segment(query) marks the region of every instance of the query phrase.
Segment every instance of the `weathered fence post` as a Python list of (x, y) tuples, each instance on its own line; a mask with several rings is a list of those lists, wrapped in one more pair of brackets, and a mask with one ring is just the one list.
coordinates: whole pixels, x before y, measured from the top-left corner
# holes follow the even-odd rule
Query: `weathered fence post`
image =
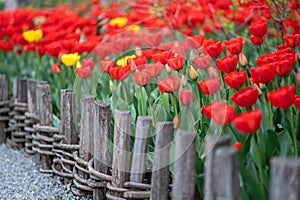
[(25, 134), (26, 136), (25, 127), (25, 113), (27, 110), (27, 79), (23, 78), (17, 78), (15, 84), (16, 82), (16, 88), (15, 92), (16, 92), (15, 96), (16, 98), (14, 102), (13, 109), (14, 113), (13, 118), (13, 124), (15, 129), (16, 130), (12, 131), (12, 135), (11, 139), (13, 146), (20, 147), (24, 147), (25, 145)]
[(35, 80), (27, 80), (27, 111), (25, 114), (26, 117), (25, 122), (26, 125), (25, 130), (27, 132), (25, 136), (25, 149), (26, 153), (31, 154), (35, 153), (34, 152), (32, 148), (33, 144), (32, 143), (33, 135), (35, 131), (36, 130), (32, 127), (37, 123), (38, 123), (37, 116), (37, 100), (36, 93), (37, 83), (39, 83)]
[(37, 99), (39, 99), (39, 112), (40, 126), (47, 127), (47, 128), (43, 130), (38, 131), (39, 133), (40, 142), (39, 147), (39, 152), (41, 155), (42, 166), (41, 171), (43, 172), (47, 172), (51, 169), (52, 161), (52, 156), (50, 152), (52, 152), (52, 148), (50, 144), (51, 142), (52, 144), (51, 138), (52, 140), (53, 132), (50, 130), (45, 130), (49, 128), (48, 127), (52, 127), (53, 123), (52, 112), (52, 101), (50, 93), (50, 88), (49, 84), (39, 84), (37, 87)]
[(6, 140), (6, 136), (5, 129), (7, 125), (7, 123), (9, 119), (8, 114), (9, 110), (8, 105), (9, 104), (8, 97), (8, 81), (7, 76), (3, 75), (0, 75), (0, 144), (3, 143), (5, 143)]
[(237, 200), (241, 199), (240, 188), (239, 184), (238, 171), (237, 158), (236, 154), (236, 150), (229, 146), (225, 147), (221, 147), (216, 149), (215, 154), (215, 168), (213, 173), (214, 177), (214, 190), (216, 193), (216, 199), (226, 199)]
[[(39, 121), (40, 121), (40, 113), (44, 111), (41, 108), (41, 102), (40, 95), (37, 93), (41, 93), (41, 86), (43, 85), (47, 85), (47, 83), (45, 82), (37, 82), (36, 89), (36, 116)], [(37, 132), (36, 129), (32, 136), (32, 148), (35, 153), (35, 163), (37, 164), (41, 164), (41, 156), (39, 152), (39, 148), (38, 146), (40, 142), (39, 143), (39, 139), (37, 135)], [(43, 121), (42, 123), (44, 123)]]
[(240, 191), (238, 181), (238, 174), (236, 156), (234, 150), (230, 148), (230, 136), (226, 135), (208, 135), (205, 139), (205, 152), (206, 156), (205, 161), (205, 183), (204, 200), (229, 199), (236, 200), (240, 200)]
[[(94, 124), (94, 156), (93, 163), (94, 169), (98, 172), (105, 174), (108, 174), (110, 167), (111, 169), (111, 164), (112, 160), (109, 149), (110, 147), (110, 118), (111, 113), (109, 104), (96, 101), (95, 103)], [(93, 191), (93, 199), (96, 200), (101, 200), (106, 199), (106, 181), (101, 180), (105, 184), (100, 188), (95, 188)]]
[(126, 189), (124, 187), (125, 182), (129, 180), (130, 164), (130, 137), (131, 133), (130, 124), (130, 112), (124, 111), (116, 110), (114, 115), (115, 119), (114, 132), (114, 148), (112, 166), (112, 182), (107, 184), (110, 191), (106, 195), (108, 199), (114, 199), (117, 197), (121, 198), (123, 193)]
[(80, 137), (79, 156), (78, 152), (74, 152), (74, 158), (76, 162), (73, 171), (73, 182), (77, 188), (72, 187), (73, 193), (80, 196), (84, 195), (88, 192), (92, 192), (92, 188), (88, 186), (89, 172), (88, 167), (88, 163), (91, 158), (94, 151), (94, 114), (95, 104), (94, 106), (95, 97), (91, 95), (84, 94), (81, 99), (81, 124)]
[(152, 122), (152, 118), (150, 117), (145, 116), (141, 116), (137, 118), (136, 128), (135, 139), (133, 156), (132, 159), (131, 171), (130, 176), (130, 182), (141, 183), (142, 183), (145, 173), (146, 161), (146, 157), (148, 149), (148, 144), (151, 131)]
[(271, 172), (270, 195), (270, 199), (273, 200), (299, 200), (300, 198), (300, 159), (298, 158), (273, 158), (271, 162)]
[(196, 134), (181, 130), (177, 130), (175, 137), (175, 150), (174, 173), (173, 192), (172, 199), (175, 200), (194, 200), (195, 178), (195, 160), (196, 156), (195, 141)]
[(169, 170), (170, 158), (170, 147), (173, 136), (173, 123), (171, 122), (159, 122), (156, 126), (156, 133), (155, 148), (153, 166), (152, 172), (151, 191), (151, 198), (152, 200), (163, 199), (168, 199), (169, 197), (169, 188), (170, 174)]
[[(64, 144), (74, 145), (78, 143), (78, 110), (77, 95), (71, 90), (62, 90), (61, 93), (61, 107), (60, 105), (61, 111), (61, 112), (60, 134), (64, 134), (65, 136)], [(66, 163), (65, 162), (65, 166), (71, 173), (72, 169), (72, 166)], [(64, 182), (65, 184), (69, 183), (71, 179), (66, 177), (64, 177)], [(63, 157), (65, 156), (64, 154)]]

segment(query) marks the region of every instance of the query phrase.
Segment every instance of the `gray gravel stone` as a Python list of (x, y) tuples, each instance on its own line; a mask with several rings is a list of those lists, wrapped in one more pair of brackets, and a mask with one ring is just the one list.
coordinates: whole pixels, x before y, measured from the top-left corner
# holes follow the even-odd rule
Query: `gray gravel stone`
[(36, 165), (32, 156), (28, 156), (20, 150), (12, 149), (2, 144), (0, 147), (0, 200), (10, 200), (14, 199), (23, 200), (45, 200), (70, 199), (87, 200), (91, 198), (85, 197), (77, 197), (73, 195), (70, 189), (70, 185), (63, 185), (59, 177), (55, 176), (51, 174), (43, 174), (38, 171), (38, 166)]

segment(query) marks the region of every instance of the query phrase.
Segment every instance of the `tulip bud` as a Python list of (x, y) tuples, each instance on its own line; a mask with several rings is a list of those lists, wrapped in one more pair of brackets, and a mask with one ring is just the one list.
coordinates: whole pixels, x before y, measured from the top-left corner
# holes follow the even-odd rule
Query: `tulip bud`
[(140, 47), (135, 47), (135, 52), (138, 57), (141, 56), (142, 56), (142, 51)]
[(300, 68), (298, 68), (298, 72), (296, 76), (297, 83), (300, 88)]
[(169, 64), (165, 64), (166, 72), (169, 73), (173, 70), (167, 65)]
[(178, 115), (176, 115), (173, 120), (174, 125), (174, 129), (175, 129), (179, 128), (180, 124), (180, 120)]
[(198, 77), (198, 73), (192, 65), (189, 67), (189, 73), (190, 77), (192, 80), (196, 80)]
[(240, 53), (239, 56), (239, 62), (241, 65), (241, 66), (245, 67), (248, 63), (248, 61), (246, 55), (244, 53)]
[(114, 83), (110, 80), (109, 81), (109, 87), (111, 92), (113, 93), (115, 91), (115, 87)]
[(181, 83), (183, 87), (184, 85), (184, 88), (187, 84), (187, 80), (184, 74), (183, 76), (182, 74), (181, 79)]
[(56, 74), (60, 73), (61, 69), (60, 65), (56, 64), (52, 64), (52, 72)]
[(259, 87), (262, 91), (263, 90), (266, 88), (266, 84), (260, 83), (259, 82)]
[(240, 142), (235, 142), (233, 145), (233, 146), (236, 150), (241, 151), (242, 149), (242, 143)]

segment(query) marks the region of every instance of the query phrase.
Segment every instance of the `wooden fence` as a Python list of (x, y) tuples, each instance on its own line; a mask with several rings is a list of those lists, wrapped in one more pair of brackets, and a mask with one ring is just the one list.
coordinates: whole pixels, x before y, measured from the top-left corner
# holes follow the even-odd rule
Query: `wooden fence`
[[(52, 104), (49, 84), (43, 82), (21, 78), (15, 78), (12, 97), (8, 95), (8, 83), (6, 75), (0, 75), (0, 143), (6, 143), (13, 147), (24, 148), (27, 153), (35, 156), (36, 163), (41, 165), (40, 171), (55, 174), (63, 178), (64, 183), (72, 183), (71, 190), (76, 195), (93, 195), (93, 199), (97, 200), (108, 199), (113, 200), (136, 199), (144, 199), (163, 200), (167, 199), (182, 200), (189, 200), (196, 199), (195, 192), (195, 160), (196, 156), (195, 143), (195, 133), (180, 130), (174, 131), (172, 122), (160, 122), (155, 125), (155, 145), (154, 158), (152, 166), (146, 165), (147, 161), (146, 157), (151, 133), (152, 121), (151, 117), (143, 116), (138, 117), (136, 124), (135, 135), (131, 132), (130, 112), (117, 110), (114, 111), (114, 125), (113, 136), (111, 136), (110, 125), (111, 112), (109, 104), (97, 101), (94, 96), (86, 94), (81, 97), (81, 111), (80, 132), (78, 128), (78, 104), (76, 94), (70, 90), (61, 90), (61, 122), (59, 128), (54, 128), (52, 118)], [(219, 136), (215, 135), (208, 135), (205, 140), (205, 200), (237, 200), (241, 199), (236, 153), (230, 144), (230, 137), (226, 135)], [(291, 159), (275, 158), (272, 160), (270, 197), (272, 200), (293, 199), (300, 199), (300, 159)], [(169, 171), (171, 142), (174, 142), (174, 174)], [(133, 150), (131, 150), (130, 140), (133, 135), (135, 136)]]

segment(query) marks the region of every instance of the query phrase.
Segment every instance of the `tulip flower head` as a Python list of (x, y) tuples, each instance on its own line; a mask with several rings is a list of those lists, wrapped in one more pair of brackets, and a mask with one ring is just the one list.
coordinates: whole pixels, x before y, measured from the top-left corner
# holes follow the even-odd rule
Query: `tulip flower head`
[(30, 43), (37, 42), (43, 37), (43, 33), (41, 29), (36, 29), (38, 30), (31, 30), (23, 32), (23, 36), (26, 41)]
[(65, 65), (69, 67), (75, 65), (80, 59), (80, 57), (77, 52), (76, 53), (66, 54), (62, 54), (61, 59), (61, 60)]

